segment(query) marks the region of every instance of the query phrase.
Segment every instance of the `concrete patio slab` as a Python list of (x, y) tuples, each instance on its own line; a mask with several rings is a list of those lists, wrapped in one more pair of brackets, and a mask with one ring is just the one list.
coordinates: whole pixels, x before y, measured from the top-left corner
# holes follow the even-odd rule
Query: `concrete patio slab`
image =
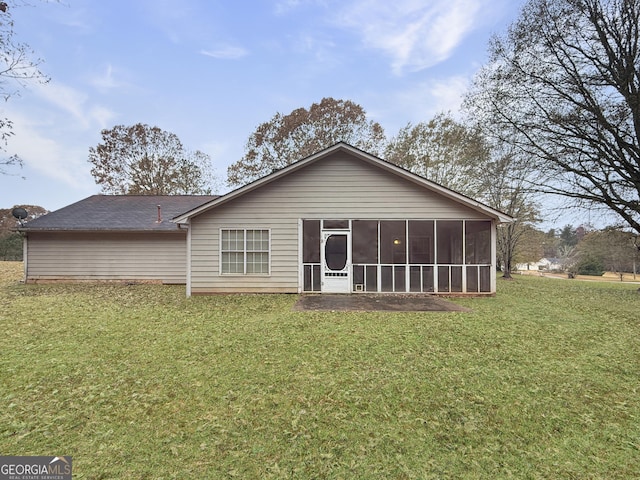
[(300, 296), (293, 308), (299, 311), (380, 311), (413, 312), (425, 311), (440, 312), (472, 312), (468, 308), (460, 306), (444, 299), (433, 295), (373, 294), (306, 294)]

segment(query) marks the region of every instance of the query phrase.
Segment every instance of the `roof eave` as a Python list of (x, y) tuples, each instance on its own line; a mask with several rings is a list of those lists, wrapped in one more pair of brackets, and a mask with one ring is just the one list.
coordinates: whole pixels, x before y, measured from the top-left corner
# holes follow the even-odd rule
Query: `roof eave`
[(85, 229), (45, 228), (17, 228), (16, 231), (23, 233), (164, 233), (168, 234), (179, 233), (184, 233), (178, 224), (175, 228), (167, 229), (128, 229), (124, 228), (120, 229), (91, 229), (83, 228)]
[(496, 219), (500, 223), (511, 223), (516, 219), (494, 208), (480, 202), (460, 193), (454, 191), (389, 162), (366, 154), (360, 156), (362, 159), (394, 173), (418, 185), (432, 190), (450, 199), (463, 204), (472, 209)]
[(274, 172), (217, 198), (208, 203), (202, 205), (173, 218), (171, 221), (175, 223), (189, 223), (191, 218), (213, 208), (217, 207), (247, 193), (296, 171), (342, 148), (348, 147), (343, 143), (338, 143), (333, 146)]
[(173, 218), (172, 222), (180, 224), (188, 224), (193, 217), (230, 201), (285, 176), (286, 176), (339, 150), (346, 151), (373, 165), (391, 172), (423, 187), (427, 188), (497, 220), (498, 223), (509, 223), (515, 221), (514, 218), (502, 212), (424, 178), (398, 166), (363, 151), (343, 142), (340, 142), (328, 148), (283, 168), (244, 186)]

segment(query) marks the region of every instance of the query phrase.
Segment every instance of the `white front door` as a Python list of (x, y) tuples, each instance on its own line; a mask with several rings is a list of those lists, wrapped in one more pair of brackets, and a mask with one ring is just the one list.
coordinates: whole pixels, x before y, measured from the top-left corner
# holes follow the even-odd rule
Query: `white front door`
[(322, 286), (321, 291), (324, 293), (351, 293), (351, 232), (347, 230), (333, 230), (329, 231), (325, 230), (322, 234), (321, 256), (322, 270)]

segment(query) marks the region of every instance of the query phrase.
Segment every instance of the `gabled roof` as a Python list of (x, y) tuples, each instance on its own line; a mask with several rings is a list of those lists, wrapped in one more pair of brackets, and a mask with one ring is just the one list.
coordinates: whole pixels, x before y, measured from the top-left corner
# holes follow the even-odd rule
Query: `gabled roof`
[(177, 223), (187, 223), (191, 218), (224, 204), (274, 181), (286, 176), (317, 162), (337, 152), (343, 152), (348, 153), (367, 163), (412, 182), (426, 189), (441, 195), (479, 212), (502, 223), (512, 222), (514, 218), (502, 212), (413, 173), (398, 166), (363, 151), (344, 142), (340, 142), (306, 158), (298, 161), (246, 185), (176, 216), (173, 221)]
[[(18, 228), (19, 231), (112, 231), (145, 232), (157, 231), (162, 232), (178, 231), (177, 225), (169, 220), (175, 216), (217, 198), (217, 196), (205, 195), (176, 195), (166, 196), (144, 195), (94, 195), (33, 220)], [(158, 206), (160, 206), (160, 222), (158, 222)]]

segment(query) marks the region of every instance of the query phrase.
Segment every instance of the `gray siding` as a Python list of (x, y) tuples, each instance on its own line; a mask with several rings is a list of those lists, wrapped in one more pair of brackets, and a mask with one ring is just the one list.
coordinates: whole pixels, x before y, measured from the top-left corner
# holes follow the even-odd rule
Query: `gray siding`
[[(310, 165), (193, 218), (191, 223), (190, 268), (190, 293), (241, 292), (299, 292), (299, 219), (486, 219), (487, 217), (476, 211), (347, 154), (341, 152)], [(267, 276), (245, 276), (219, 275), (219, 231), (227, 228), (248, 228), (271, 229), (271, 274)]]
[(32, 232), (28, 234), (26, 253), (26, 280), (30, 282), (42, 280), (108, 281), (159, 281), (165, 283), (186, 283), (186, 235), (181, 233), (75, 233)]

